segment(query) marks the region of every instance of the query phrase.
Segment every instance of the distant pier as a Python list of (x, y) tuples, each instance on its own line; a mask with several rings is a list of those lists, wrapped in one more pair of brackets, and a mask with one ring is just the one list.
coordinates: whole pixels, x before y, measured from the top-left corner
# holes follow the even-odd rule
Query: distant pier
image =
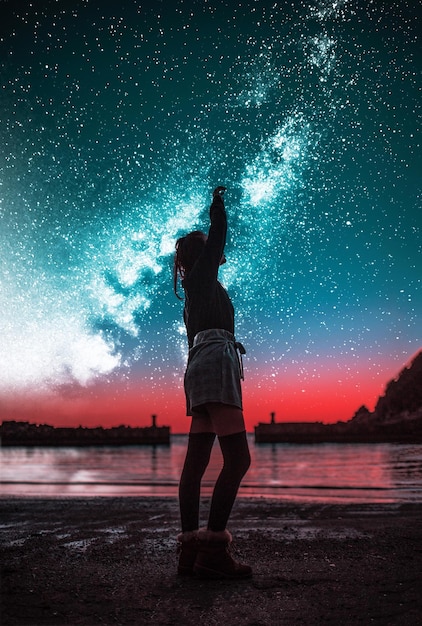
[(134, 427), (122, 426), (105, 429), (101, 427), (93, 428), (86, 428), (81, 426), (77, 428), (58, 428), (44, 424), (38, 425), (27, 422), (5, 421), (0, 425), (1, 446), (18, 446), (35, 447), (39, 446), (64, 447), (147, 445), (170, 445), (170, 426), (157, 426), (157, 415), (151, 415), (151, 426), (143, 427)]
[(255, 443), (281, 443), (304, 444), (331, 443), (422, 443), (422, 411), (419, 411), (411, 420), (405, 415), (400, 419), (390, 423), (380, 422), (371, 419), (370, 413), (368, 419), (353, 419), (346, 422), (338, 422), (331, 424), (325, 424), (321, 422), (276, 422), (274, 413), (270, 413), (270, 422), (260, 422), (255, 428)]
[(269, 423), (261, 422), (255, 427), (255, 443), (317, 443), (327, 441), (328, 433), (324, 424), (320, 422), (276, 422), (275, 417), (275, 411), (270, 414), (271, 421)]

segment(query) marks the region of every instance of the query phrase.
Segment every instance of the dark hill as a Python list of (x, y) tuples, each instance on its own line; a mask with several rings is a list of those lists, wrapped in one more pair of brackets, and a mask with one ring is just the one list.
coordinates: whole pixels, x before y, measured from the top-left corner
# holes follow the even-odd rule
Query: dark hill
[(384, 395), (380, 396), (372, 413), (364, 406), (359, 409), (352, 420), (353, 423), (367, 424), (372, 423), (380, 426), (417, 420), (422, 420), (422, 351), (420, 351), (412, 361), (409, 366), (402, 369), (396, 378), (388, 382), (386, 386)]
[(374, 413), (379, 421), (388, 421), (396, 416), (406, 413), (410, 415), (419, 412), (422, 407), (422, 350), (413, 360), (408, 368), (406, 367), (402, 370), (396, 379), (392, 380), (387, 384), (384, 396), (380, 397), (376, 405)]

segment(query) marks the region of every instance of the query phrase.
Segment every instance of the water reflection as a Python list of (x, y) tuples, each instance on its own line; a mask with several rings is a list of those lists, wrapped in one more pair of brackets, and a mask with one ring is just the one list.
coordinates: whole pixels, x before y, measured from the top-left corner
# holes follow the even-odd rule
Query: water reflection
[[(389, 502), (422, 501), (422, 446), (386, 444), (329, 444), (307, 445), (271, 444), (255, 445), (251, 437), (252, 466), (241, 487), (239, 496), (257, 496), (312, 501), (339, 502), (343, 501), (366, 502)], [(175, 435), (170, 446), (142, 447), (68, 448), (5, 448), (0, 450), (1, 468), (1, 491), (3, 495), (67, 496), (116, 495), (143, 495), (176, 496), (179, 477), (183, 464), (187, 438)], [(203, 495), (210, 494), (223, 460), (217, 443), (211, 457), (211, 463), (204, 476)]]
[(392, 474), (395, 484), (412, 484), (416, 487), (422, 483), (422, 446), (414, 445), (416, 446), (408, 446), (404, 457), (400, 446), (391, 446), (390, 456), (391, 458)]

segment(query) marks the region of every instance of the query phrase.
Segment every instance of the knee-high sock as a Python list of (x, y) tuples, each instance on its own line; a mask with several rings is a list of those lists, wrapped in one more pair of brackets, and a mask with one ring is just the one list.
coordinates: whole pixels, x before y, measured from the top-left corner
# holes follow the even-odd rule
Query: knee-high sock
[(220, 531), (225, 530), (242, 478), (246, 473), (250, 465), (250, 456), (246, 433), (245, 431), (242, 432), (218, 437), (223, 456), (224, 464), (216, 483), (212, 497), (208, 528), (213, 531)]
[(199, 513), (201, 481), (204, 473), (208, 465), (215, 437), (215, 433), (195, 433), (189, 435), (188, 446), (185, 460), (179, 484), (179, 504), (180, 508), (182, 532), (197, 530), (199, 526)]

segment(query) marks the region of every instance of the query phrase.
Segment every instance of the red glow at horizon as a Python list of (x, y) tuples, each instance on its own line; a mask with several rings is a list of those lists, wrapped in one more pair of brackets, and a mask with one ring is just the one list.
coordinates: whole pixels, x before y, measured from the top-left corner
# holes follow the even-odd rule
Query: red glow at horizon
[[(145, 383), (137, 385), (133, 383), (129, 387), (121, 385), (99, 385), (94, 389), (83, 390), (76, 396), (63, 397), (51, 395), (32, 395), (10, 398), (3, 409), (1, 419), (45, 423), (60, 427), (76, 427), (80, 425), (87, 427), (109, 427), (122, 425), (135, 426), (146, 426), (151, 424), (151, 415), (156, 413), (159, 425), (169, 425), (173, 433), (189, 431), (190, 419), (185, 416), (185, 400), (182, 387), (174, 381), (152, 389)], [(269, 421), (271, 412), (275, 412), (277, 422), (317, 421), (328, 423), (350, 420), (363, 403), (372, 411), (379, 395), (383, 393), (388, 377), (384, 378), (385, 370), (377, 379), (357, 373), (346, 380), (339, 380), (339, 376), (329, 372), (319, 377), (301, 381), (299, 373), (293, 371), (276, 381), (248, 374), (243, 389), (245, 423), (248, 431), (252, 431), (256, 423)]]

